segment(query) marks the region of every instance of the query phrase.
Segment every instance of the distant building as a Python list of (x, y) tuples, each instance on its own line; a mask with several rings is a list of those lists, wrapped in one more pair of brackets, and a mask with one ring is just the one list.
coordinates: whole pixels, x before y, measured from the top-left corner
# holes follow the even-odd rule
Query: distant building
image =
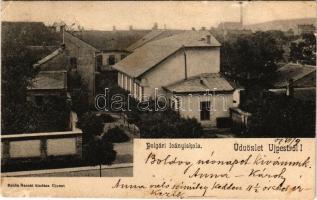
[[(229, 117), (229, 108), (233, 103), (233, 95), (234, 89), (227, 80), (219, 74), (220, 70), (220, 43), (207, 31), (186, 31), (172, 36), (152, 41), (145, 44), (135, 49), (133, 53), (129, 55), (123, 60), (117, 63), (114, 67), (118, 72), (118, 82), (119, 86), (128, 91), (138, 100), (145, 100), (148, 98), (156, 99), (159, 95), (163, 95), (168, 99), (169, 105), (180, 113), (184, 117), (194, 117), (206, 127), (217, 126), (217, 119)], [(206, 94), (208, 90), (212, 97)]]
[(298, 27), (298, 34), (314, 34), (315, 30), (316, 32), (316, 27), (312, 24), (299, 24)]

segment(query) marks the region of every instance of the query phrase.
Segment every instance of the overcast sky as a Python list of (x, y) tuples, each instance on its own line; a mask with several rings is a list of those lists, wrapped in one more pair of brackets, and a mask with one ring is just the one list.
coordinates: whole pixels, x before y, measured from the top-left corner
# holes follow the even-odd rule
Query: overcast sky
[[(111, 2), (63, 2), (59, 1), (55, 2), (48, 1), (36, 2), (32, 1), (28, 2), (2, 2), (2, 8), (1, 16), (3, 21), (41, 21), (48, 25), (61, 20), (69, 24), (76, 23), (82, 25), (85, 29), (106, 30), (110, 30), (115, 25), (117, 29), (128, 29), (129, 25), (140, 29), (152, 27), (154, 22), (159, 23), (159, 28), (163, 28), (165, 23), (167, 28), (184, 29), (189, 29), (193, 27), (199, 28), (203, 26), (208, 28), (212, 26), (217, 26), (219, 22), (226, 21), (239, 21), (240, 11), (238, 2), (212, 2), (208, 1), (194, 2), (131, 2), (123, 2), (119, 1)], [(316, 17), (316, 4), (314, 1), (306, 2), (260, 2), (244, 2), (244, 20), (245, 24), (250, 24), (280, 19), (290, 19), (297, 18)]]

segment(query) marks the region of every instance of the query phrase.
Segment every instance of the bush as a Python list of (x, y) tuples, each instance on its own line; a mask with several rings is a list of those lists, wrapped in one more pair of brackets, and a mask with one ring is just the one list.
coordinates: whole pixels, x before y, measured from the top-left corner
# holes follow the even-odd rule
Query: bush
[(102, 139), (105, 141), (111, 142), (114, 143), (119, 143), (129, 141), (130, 137), (125, 134), (124, 130), (120, 129), (122, 128), (116, 127), (115, 128), (109, 129), (107, 133), (105, 133)]
[(102, 119), (104, 123), (110, 123), (115, 121), (115, 120), (111, 115), (107, 114), (101, 114), (100, 116)]
[(92, 112), (86, 112), (80, 117), (79, 118), (77, 125), (83, 131), (84, 141), (85, 142), (90, 139), (97, 135), (99, 135), (102, 133), (103, 129), (104, 126), (103, 121), (100, 117), (96, 116), (96, 114)]
[(110, 165), (115, 160), (116, 156), (116, 151), (114, 151), (113, 146), (113, 144), (104, 140), (102, 140), (98, 138), (94, 138), (94, 139), (90, 141), (87, 145), (87, 147), (85, 153), (85, 160), (91, 164), (95, 165), (98, 164), (105, 164)]

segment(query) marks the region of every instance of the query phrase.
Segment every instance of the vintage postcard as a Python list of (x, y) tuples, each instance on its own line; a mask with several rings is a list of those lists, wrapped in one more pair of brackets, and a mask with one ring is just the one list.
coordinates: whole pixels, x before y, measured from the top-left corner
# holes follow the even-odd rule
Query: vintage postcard
[(1, 194), (6, 197), (75, 197), (204, 199), (315, 199), (316, 56), (316, 1), (2, 1), (1, 6)]

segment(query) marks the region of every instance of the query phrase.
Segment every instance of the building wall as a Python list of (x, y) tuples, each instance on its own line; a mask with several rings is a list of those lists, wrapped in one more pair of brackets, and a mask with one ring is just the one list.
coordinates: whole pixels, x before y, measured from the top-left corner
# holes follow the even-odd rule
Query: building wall
[[(153, 68), (146, 73), (137, 80), (119, 72), (118, 75), (118, 85), (134, 94), (136, 93), (136, 90), (142, 91), (145, 96), (154, 98), (155, 94), (155, 88), (158, 88), (157, 93), (158, 95), (162, 94), (166, 94), (162, 87), (184, 79), (185, 77), (185, 63), (184, 52), (180, 50), (174, 54), (169, 57), (157, 66)], [(194, 48), (186, 49), (187, 71), (187, 77), (196, 76), (205, 73), (218, 73), (220, 70), (220, 47), (214, 47), (212, 48)], [(131, 80), (133, 86), (131, 89), (126, 82), (127, 80), (129, 84)]]
[(90, 103), (94, 103), (95, 78), (95, 54), (98, 50), (88, 44), (66, 32), (65, 33), (65, 41), (66, 51), (69, 57), (76, 57), (77, 59), (77, 70), (87, 85), (89, 92), (89, 99)]
[(59, 132), (33, 133), (5, 135), (1, 135), (1, 165), (18, 163), (22, 161), (26, 162), (39, 161), (49, 161), (46, 159), (56, 157), (67, 156), (76, 157), (80, 159), (82, 156), (82, 131), (76, 127), (77, 120), (77, 116), (73, 111), (70, 116), (70, 121), (71, 131)]
[(102, 57), (102, 64), (104, 65), (108, 65), (108, 60), (110, 55), (116, 56), (115, 57), (116, 63), (120, 61), (121, 59), (122, 61), (122, 57), (121, 57), (122, 55), (127, 56), (128, 54), (127, 52), (121, 51), (112, 51), (108, 52), (103, 52), (101, 53)]
[[(159, 88), (158, 93), (165, 93), (162, 88), (162, 87), (184, 79), (185, 77), (185, 62), (184, 55), (183, 51), (179, 51), (167, 59), (151, 70), (143, 76), (141, 81), (145, 83), (144, 91), (145, 89), (145, 95), (154, 97), (154, 88)], [(205, 73), (218, 73), (220, 70), (220, 50), (217, 46), (216, 48), (196, 48), (186, 49), (187, 71), (187, 77), (196, 76)]]
[(203, 48), (195, 48), (187, 49), (186, 51), (187, 59), (188, 73), (188, 77), (192, 76), (196, 76), (200, 74), (207, 73), (219, 73), (220, 71), (220, 48), (218, 47), (215, 47), (211, 48), (207, 48), (209, 49)]
[[(227, 94), (221, 93), (223, 94), (216, 94), (210, 97), (202, 95), (195, 94), (191, 95), (177, 95), (177, 98), (181, 99), (180, 100), (181, 104), (179, 111), (182, 117), (186, 117), (195, 118), (201, 123), (203, 127), (214, 127), (218, 124), (216, 122), (217, 118), (230, 117), (230, 113), (229, 108), (232, 107), (233, 103), (233, 93)], [(210, 120), (204, 120), (202, 121), (200, 117), (200, 102), (204, 102), (202, 101), (210, 101), (211, 108), (210, 111)]]

